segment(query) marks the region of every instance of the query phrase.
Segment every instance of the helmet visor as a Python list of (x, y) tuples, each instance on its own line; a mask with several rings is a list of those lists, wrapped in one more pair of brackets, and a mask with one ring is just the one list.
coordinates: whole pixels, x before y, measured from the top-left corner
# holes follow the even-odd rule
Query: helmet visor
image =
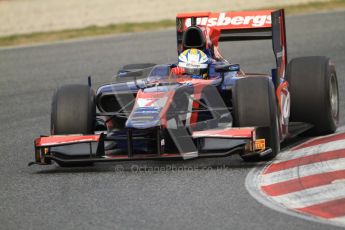
[(189, 75), (204, 75), (202, 74), (207, 73), (207, 69), (208, 65), (206, 64), (200, 64), (191, 66), (190, 64), (183, 62), (181, 62), (177, 64), (179, 65), (177, 66), (182, 67), (185, 69), (185, 73)]

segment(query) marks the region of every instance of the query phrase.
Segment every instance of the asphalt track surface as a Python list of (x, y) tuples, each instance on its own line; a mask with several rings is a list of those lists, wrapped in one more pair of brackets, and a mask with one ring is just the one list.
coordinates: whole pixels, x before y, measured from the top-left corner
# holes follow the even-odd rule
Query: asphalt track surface
[[(87, 76), (92, 75), (96, 86), (112, 80), (112, 76), (121, 65), (136, 62), (146, 62), (167, 63), (176, 61), (175, 31), (171, 30), (164, 30), (159, 32), (123, 35), (120, 36), (14, 49), (0, 49), (0, 128), (1, 132), (0, 167), (0, 229), (260, 229), (264, 230), (269, 229), (338, 229), (335, 227), (309, 221), (277, 212), (262, 205), (249, 195), (245, 187), (246, 174), (256, 165), (242, 162), (237, 156), (221, 159), (182, 161), (157, 161), (98, 165), (94, 167), (67, 169), (53, 165), (44, 167), (27, 167), (27, 163), (33, 159), (33, 139), (41, 134), (49, 134), (50, 102), (53, 90), (61, 84), (87, 82)], [(332, 57), (336, 64), (341, 99), (345, 98), (345, 41), (345, 11), (331, 13), (287, 17), (288, 51), (289, 58), (305, 55), (324, 55)], [(229, 43), (222, 45), (223, 55), (235, 63), (242, 63), (245, 71), (267, 71), (273, 64), (270, 42), (260, 42)], [(344, 100), (341, 103), (341, 124), (344, 124)]]

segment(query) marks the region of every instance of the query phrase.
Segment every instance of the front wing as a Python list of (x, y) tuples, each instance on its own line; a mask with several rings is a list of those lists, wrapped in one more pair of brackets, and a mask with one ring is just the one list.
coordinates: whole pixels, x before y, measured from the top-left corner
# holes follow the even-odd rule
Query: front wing
[[(74, 165), (98, 162), (120, 161), (143, 160), (168, 159), (212, 158), (213, 157), (225, 157), (234, 154), (238, 154), (251, 156), (264, 155), (271, 153), (272, 150), (266, 145), (266, 141), (263, 134), (267, 132), (267, 128), (263, 127), (248, 127), (246, 128), (235, 128), (217, 129), (201, 131), (194, 131), (186, 138), (192, 141), (195, 146), (193, 150), (187, 152), (180, 149), (174, 153), (164, 151), (164, 140), (160, 135), (159, 128), (150, 130), (154, 135), (149, 138), (142, 136), (137, 136), (133, 134), (136, 131), (132, 129), (126, 129), (125, 135), (113, 136), (108, 136), (104, 133), (92, 135), (64, 135), (42, 136), (36, 139), (34, 143), (35, 151), (35, 162), (30, 162), (29, 165), (36, 164), (42, 165), (51, 164), (53, 160), (60, 165)], [(107, 151), (105, 147), (105, 143), (120, 141), (126, 141), (127, 145), (125, 152), (117, 153)], [(137, 142), (142, 140), (151, 141), (154, 147), (153, 153), (137, 153), (134, 147)]]

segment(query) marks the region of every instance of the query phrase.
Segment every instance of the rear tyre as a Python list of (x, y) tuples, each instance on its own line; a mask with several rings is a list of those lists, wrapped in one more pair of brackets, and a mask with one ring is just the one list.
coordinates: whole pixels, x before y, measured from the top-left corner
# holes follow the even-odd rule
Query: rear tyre
[(335, 132), (339, 119), (339, 102), (337, 77), (334, 65), (331, 62), (329, 58), (322, 56), (314, 56), (310, 57), (303, 57), (292, 59), (288, 65), (287, 74), (287, 80), (289, 84), (289, 89), (291, 97), (291, 108), (290, 121), (305, 122), (314, 125), (314, 128), (307, 134), (316, 135), (322, 135)]
[(242, 159), (249, 162), (264, 161), (272, 159), (278, 154), (280, 150), (279, 127), (279, 120), (277, 102), (273, 84), (270, 79), (262, 77), (252, 77), (248, 78), (244, 78), (236, 81), (233, 92), (233, 111), (234, 127), (246, 127), (250, 126), (269, 127), (268, 131), (264, 135), (266, 140), (266, 144), (272, 149), (271, 153), (262, 157), (258, 156), (247, 156), (241, 155)]
[[(93, 90), (89, 86), (85, 85), (68, 85), (58, 88), (53, 97), (52, 103), (51, 118), (51, 135), (78, 134), (93, 134), (95, 125), (95, 117), (96, 109), (94, 100), (95, 94)], [(62, 167), (90, 166), (94, 163), (84, 163), (80, 164), (70, 163), (57, 163)]]

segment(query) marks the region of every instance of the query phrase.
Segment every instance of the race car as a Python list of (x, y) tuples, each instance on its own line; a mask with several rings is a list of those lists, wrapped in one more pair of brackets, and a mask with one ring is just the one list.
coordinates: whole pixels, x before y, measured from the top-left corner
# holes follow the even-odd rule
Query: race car
[[(29, 164), (47, 165), (55, 162), (61, 166), (71, 166), (90, 165), (97, 162), (168, 159), (181, 159), (223, 157), (238, 153), (244, 161), (263, 161), (272, 159), (280, 152), (280, 145), (284, 140), (305, 132), (309, 135), (322, 135), (335, 132), (339, 118), (339, 102), (337, 78), (334, 63), (327, 57), (319, 56), (295, 58), (288, 63), (287, 54), (284, 9), (274, 10), (215, 13), (210, 12), (182, 13), (176, 16), (178, 63), (156, 65), (151, 63), (131, 64), (121, 68), (113, 82), (103, 85), (94, 91), (89, 77), (89, 84), (81, 85), (76, 84), (63, 86), (57, 89), (53, 96), (51, 115), (51, 135), (35, 139), (35, 161)], [(268, 73), (245, 73), (239, 64), (231, 64), (221, 56), (218, 42), (271, 39), (276, 64)]]

